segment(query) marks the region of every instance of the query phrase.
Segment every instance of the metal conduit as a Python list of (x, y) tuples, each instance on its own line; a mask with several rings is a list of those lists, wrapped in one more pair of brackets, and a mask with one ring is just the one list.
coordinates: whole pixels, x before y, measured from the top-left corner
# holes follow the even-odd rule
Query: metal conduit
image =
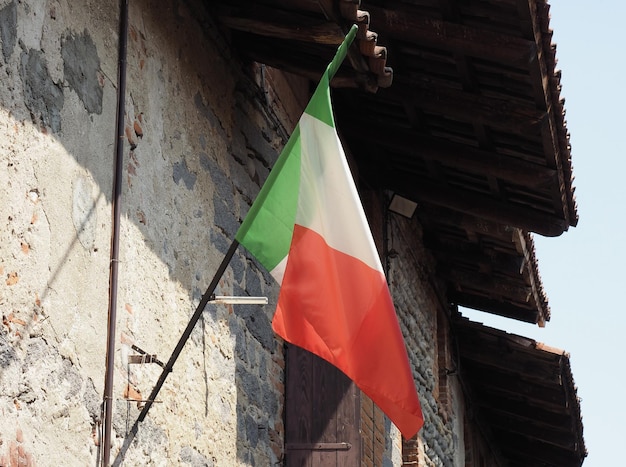
[(109, 300), (107, 338), (106, 367), (103, 401), (104, 428), (102, 450), (102, 466), (106, 467), (110, 466), (111, 436), (112, 413), (113, 403), (114, 356), (115, 350), (118, 277), (121, 202), (123, 163), (125, 115), (126, 71), (128, 20), (128, 0), (120, 0), (118, 52), (118, 73), (115, 157), (112, 198), (112, 229), (110, 263)]

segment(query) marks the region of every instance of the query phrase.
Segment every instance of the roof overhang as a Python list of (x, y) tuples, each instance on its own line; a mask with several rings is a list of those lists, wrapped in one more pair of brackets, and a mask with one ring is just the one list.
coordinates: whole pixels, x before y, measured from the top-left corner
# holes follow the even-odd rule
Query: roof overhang
[(556, 237), (577, 223), (569, 142), (560, 90), (560, 73), (555, 70), (555, 49), (549, 24), (549, 6), (545, 0), (489, 0), (478, 2), (427, 0), (401, 2), (336, 0), (238, 0), (207, 3), (241, 53), (251, 59), (317, 81), (351, 23), (359, 24), (359, 32), (348, 59), (332, 82), (337, 125), (347, 151), (354, 157), (360, 178), (373, 188), (392, 191), (418, 203), (417, 215), (425, 230), (424, 236), (439, 265), (438, 271), (454, 303), (542, 325), (551, 317), (538, 272), (530, 232)]
[(584, 443), (582, 421), (568, 354), (564, 351), (546, 346), (534, 340), (493, 329), (457, 316), (452, 323), (453, 333), (458, 344), (459, 363), (459, 375), (462, 380), (467, 398), (468, 410), (485, 435), (510, 467), (579, 467), (587, 455)]

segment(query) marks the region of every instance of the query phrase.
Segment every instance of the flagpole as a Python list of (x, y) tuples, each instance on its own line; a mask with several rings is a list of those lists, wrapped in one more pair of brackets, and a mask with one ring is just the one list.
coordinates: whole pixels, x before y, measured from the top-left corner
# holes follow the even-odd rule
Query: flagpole
[(334, 76), (338, 70), (345, 58), (348, 50), (355, 38), (358, 28), (357, 24), (353, 24), (347, 34), (343, 42), (338, 48), (334, 58), (327, 67), (327, 70), (329, 82)]
[[(156, 398), (167, 377), (172, 370), (174, 365), (191, 334), (204, 309), (214, 293), (217, 284), (223, 275), (239, 244), (235, 238), (224, 257), (213, 279), (199, 303), (186, 328), (180, 338), (173, 352), (163, 370), (156, 384), (146, 402), (137, 420), (139, 422), (143, 421)], [(327, 67), (329, 78), (334, 76), (347, 52), (356, 34), (357, 26), (353, 25), (347, 35), (345, 40), (339, 47), (335, 57)]]
[[(124, 456), (138, 430), (138, 426), (145, 418), (173, 367), (196, 324), (214, 293), (216, 287), (240, 243), (237, 239), (234, 239), (207, 289), (179, 340), (160, 376), (137, 419), (125, 439), (122, 447), (118, 453), (112, 466), (120, 466)], [(352, 25), (343, 42), (338, 48), (334, 57), (325, 70), (325, 75), (328, 81), (335, 75), (346, 55), (349, 48), (354, 40), (358, 29), (357, 25)], [(254, 203), (244, 221), (244, 225), (249, 221), (248, 217), (254, 217), (254, 209)], [(275, 170), (270, 171), (270, 178), (274, 174)], [(263, 193), (267, 180), (259, 195)]]
[[(208, 302), (213, 294), (219, 280), (223, 274), (239, 244), (235, 238), (232, 243), (216, 273), (211, 283), (207, 289), (181, 337), (170, 358), (164, 368), (158, 381), (149, 397), (138, 418), (139, 423), (144, 420), (150, 408), (172, 368)], [(328, 66), (327, 69), (329, 80), (335, 75), (347, 53), (347, 51), (355, 38), (358, 28), (356, 25), (352, 25), (343, 42), (338, 48), (335, 56)]]
[(191, 334), (204, 309), (212, 297), (219, 281), (223, 275), (239, 244), (238, 240), (234, 240), (223, 259), (206, 291), (202, 297), (195, 311), (187, 325), (166, 365), (165, 365), (161, 374), (138, 418), (139, 422), (143, 421), (156, 398), (167, 377), (172, 370), (174, 365)]
[(133, 426), (128, 434), (120, 451), (117, 456), (113, 465), (120, 465), (123, 456), (133, 439), (138, 429), (138, 424), (144, 420), (153, 403), (154, 403), (167, 377), (172, 371), (174, 365), (183, 349), (206, 306), (212, 297), (219, 281), (222, 277), (240, 243), (235, 239), (231, 244), (206, 291), (202, 297), (173, 351), (169, 359), (165, 365), (157, 382), (145, 403), (143, 408)]

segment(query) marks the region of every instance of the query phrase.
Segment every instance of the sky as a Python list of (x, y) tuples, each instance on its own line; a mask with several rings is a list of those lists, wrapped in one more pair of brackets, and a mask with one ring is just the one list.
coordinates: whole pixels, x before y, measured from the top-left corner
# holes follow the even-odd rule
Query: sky
[(584, 436), (588, 454), (583, 467), (600, 467), (626, 465), (623, 452), (626, 441), (626, 370), (623, 366), (623, 350), (626, 343), (626, 309), (621, 293), (625, 288), (626, 248), (621, 240), (626, 232), (626, 182), (626, 156), (623, 148), (626, 130), (621, 112), (626, 108), (626, 29), (624, 25), (626, 2), (615, 0), (597, 0), (592, 2), (577, 0), (549, 0), (554, 41), (556, 45), (557, 69), (562, 70), (561, 95), (565, 100), (567, 127), (571, 135), (574, 182), (579, 218), (578, 225), (556, 238), (534, 236), (539, 269), (551, 309), (551, 320), (542, 328), (478, 312), (467, 314), (471, 319), (563, 349), (570, 353), (570, 361), (583, 416)]

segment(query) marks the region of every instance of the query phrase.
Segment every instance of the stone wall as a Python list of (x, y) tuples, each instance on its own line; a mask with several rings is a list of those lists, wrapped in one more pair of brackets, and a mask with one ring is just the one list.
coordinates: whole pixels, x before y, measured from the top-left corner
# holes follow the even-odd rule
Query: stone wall
[(465, 465), (464, 440), (464, 401), (462, 389), (454, 373), (456, 357), (449, 327), (449, 313), (445, 287), (434, 280), (436, 263), (424, 246), (421, 227), (416, 217), (410, 220), (387, 210), (389, 202), (385, 194), (361, 187), (361, 196), (375, 242), (386, 270), (390, 289), (411, 362), (425, 421), (424, 426), (415, 438), (403, 442), (399, 432), (379, 410), (369, 408), (368, 398), (362, 396), (361, 429), (366, 439), (364, 445), (366, 455), (371, 451), (370, 459), (379, 459), (371, 465), (395, 466), (404, 465), (415, 465), (419, 467), (460, 467)]
[[(3, 319), (0, 329), (0, 465), (54, 465), (94, 465), (98, 454), (106, 340), (117, 73), (118, 1), (71, 1), (0, 0), (0, 199), (0, 303)], [(306, 88), (302, 82), (265, 69), (242, 64), (212, 21), (184, 2), (130, 1), (125, 143), (113, 423), (116, 454), (138, 412), (139, 400), (147, 397), (161, 370), (156, 364), (128, 365), (133, 344), (166, 361), (298, 116)], [(125, 457), (127, 465), (272, 465), (280, 459), (283, 439), (283, 348), (269, 327), (273, 307), (211, 306), (203, 316)], [(243, 250), (239, 250), (218, 286), (217, 294), (265, 295), (275, 302), (276, 290), (266, 272), (259, 270)]]
[(448, 334), (448, 310), (443, 287), (434, 280), (435, 263), (423, 246), (421, 227), (415, 219), (409, 220), (390, 212), (388, 222), (387, 255), (388, 279), (404, 337), (417, 386), (425, 422), (423, 427), (416, 438), (404, 441), (403, 454), (405, 462), (427, 467), (433, 466), (444, 467), (464, 465), (463, 440), (463, 398), (460, 385), (454, 376), (440, 377), (446, 374), (445, 368), (439, 368), (445, 363), (453, 369), (453, 349)]

